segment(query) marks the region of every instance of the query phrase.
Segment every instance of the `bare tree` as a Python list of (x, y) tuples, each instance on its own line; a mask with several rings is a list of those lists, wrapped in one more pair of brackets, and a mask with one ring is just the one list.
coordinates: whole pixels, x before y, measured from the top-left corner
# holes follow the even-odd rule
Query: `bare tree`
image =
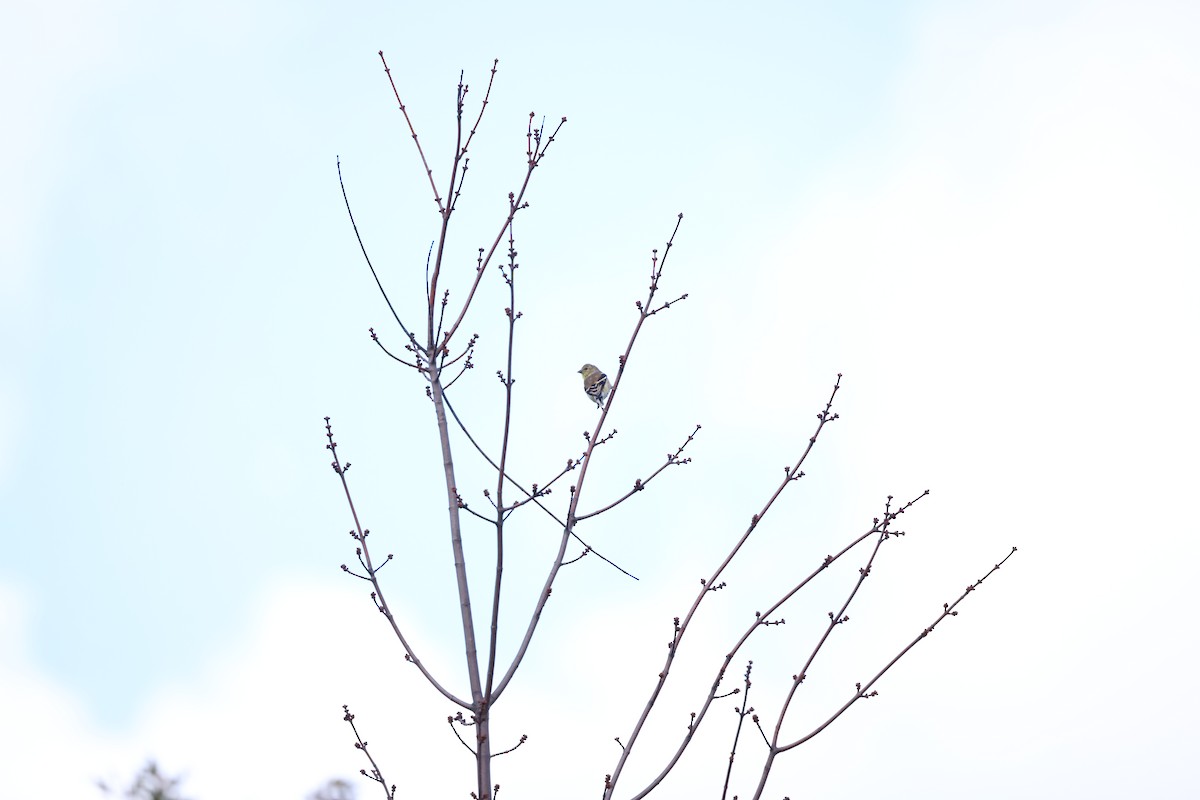
[(306, 800), (354, 800), (355, 796), (354, 786), (346, 780), (335, 778), (329, 780), (310, 795)]
[[(144, 765), (128, 788), (124, 791), (123, 796), (132, 800), (184, 800), (179, 791), (184, 778), (170, 777), (161, 771), (156, 761), (151, 759)], [(103, 781), (97, 781), (97, 787), (106, 795), (112, 795), (114, 790)]]
[[(492, 760), (523, 745), (525, 737), (501, 752), (494, 748), (490, 729), (494, 708), (521, 666), (563, 567), (586, 556), (602, 558), (616, 570), (629, 574), (581, 538), (577, 527), (631, 499), (668, 468), (691, 462), (684, 453), (701, 428), (680, 432), (681, 442), (647, 478), (635, 481), (629, 491), (588, 511), (581, 506), (595, 449), (612, 443), (616, 430), (606, 432), (606, 418), (617, 399), (644, 326), (689, 295), (662, 295), (665, 270), (684, 217), (678, 214), (663, 249), (650, 251), (647, 292), (636, 304), (632, 328), (607, 395), (598, 395), (599, 417), (580, 453), (543, 483), (530, 483), (511, 473), (515, 329), (522, 314), (516, 301), (519, 269), (513, 221), (526, 207), (532, 178), (565, 124), (565, 116), (550, 129), (530, 114), (526, 132), (525, 172), (475, 260), (464, 297), (454, 301), (444, 283), (452, 260), (447, 255), (452, 222), (468, 168), (468, 152), (489, 103), (498, 63), (494, 62), (478, 113), (467, 114), (468, 86), (459, 78), (454, 150), (440, 188), (387, 63), (379, 52), (395, 98), (415, 147), (437, 209), (437, 232), (425, 264), (424, 320), (403, 320), (370, 256), (342, 181), (343, 196), (364, 259), (397, 326), (403, 345), (391, 348), (373, 327), (370, 335), (382, 352), (424, 382), (438, 436), (446, 506), (446, 527), (454, 564), (467, 685), (464, 690), (452, 686), (426, 666), (389, 604), (379, 571), (390, 560), (373, 554), (348, 482), (349, 463), (342, 460), (328, 416), (326, 422), (327, 445), (353, 519), (358, 567), (341, 569), (370, 584), (372, 601), (428, 684), (459, 711), (449, 717), (451, 728), (473, 755), (477, 800), (495, 797)], [(684, 617), (676, 617), (665, 661), (643, 706), (635, 711), (630, 733), (617, 739), (620, 749), (611, 773), (603, 777), (603, 798), (648, 796), (675, 769), (718, 699), (742, 693), (728, 765), (715, 779), (727, 795), (748, 718), (762, 744), (744, 757), (756, 759), (758, 778), (752, 797), (760, 798), (777, 758), (816, 736), (860, 700), (876, 695), (875, 685), (889, 669), (957, 609), (958, 605), (1015, 552), (1015, 548), (939, 613), (865, 683), (857, 683), (843, 704), (801, 736), (783, 736), (783, 724), (807, 673), (838, 626), (848, 622), (848, 609), (871, 573), (883, 543), (905, 534), (894, 525), (926, 492), (901, 504), (888, 497), (882, 512), (837, 553), (814, 559), (811, 571), (764, 597), (763, 608), (732, 638), (724, 659), (713, 665), (710, 687), (656, 776), (644, 785), (626, 787), (621, 781), (666, 686), (677, 669), (679, 651), (707, 597), (725, 588), (725, 573), (785, 490), (805, 476), (803, 467), (827, 427), (839, 418), (833, 407), (843, 378), (839, 374), (817, 416), (811, 437), (743, 531), (731, 540), (728, 552), (703, 581)], [(836, 562), (860, 550), (868, 551), (842, 603), (809, 650), (781, 705), (765, 718), (748, 705), (752, 666), (746, 662), (739, 685), (728, 690), (727, 676), (749, 638), (782, 621), (774, 616), (791, 599)], [(498, 273), (507, 294), (504, 360), (496, 373), (502, 385), (504, 409), (495, 451), (452, 407), (452, 388), (473, 369), (477, 335), (466, 336), (464, 325), (486, 273)], [(534, 510), (559, 531), (537, 600), (527, 617), (501, 616), (506, 537), (521, 513)], [(471, 585), (463, 536), (464, 517), (476, 519), (495, 532), (490, 585)], [(494, 488), (480, 492), (487, 510), (477, 511), (462, 493), (456, 457), (464, 447), (478, 454), (494, 475)], [(370, 766), (360, 772), (379, 783), (389, 800), (398, 793), (359, 733), (354, 714), (344, 706), (344, 717)], [(496, 650), (502, 624), (524, 629), (514, 656), (501, 661)], [(490, 616), (482, 642), (477, 636), (476, 594), (490, 594)], [(560, 483), (569, 486), (565, 501), (550, 497)], [(702, 670), (704, 665), (688, 663), (688, 670)]]

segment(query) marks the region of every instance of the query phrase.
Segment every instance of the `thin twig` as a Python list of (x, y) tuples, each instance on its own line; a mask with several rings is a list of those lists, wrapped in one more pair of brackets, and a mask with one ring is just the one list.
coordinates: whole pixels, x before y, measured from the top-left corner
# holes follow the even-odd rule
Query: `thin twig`
[(893, 666), (936, 628), (947, 616), (957, 616), (956, 607), (972, 592), (994, 573), (1018, 550), (1013, 546), (1008, 554), (981, 578), (966, 587), (963, 593), (952, 603), (943, 605), (943, 610), (931, 624), (925, 628), (866, 683), (856, 683), (854, 693), (851, 698), (824, 721), (807, 734), (786, 744), (780, 745), (773, 742), (765, 759), (758, 786), (754, 795), (755, 800), (761, 798), (775, 758), (780, 754), (796, 747), (808, 741), (820, 733), (841, 716), (858, 701), (877, 694), (870, 689)]
[[(565, 528), (566, 524), (555, 513), (538, 499), (546, 492), (548, 487), (540, 487), (536, 494), (532, 493), (518, 481), (506, 473), (504, 477), (516, 488), (525, 495), (527, 501), (531, 501), (548, 515), (560, 526)], [(446, 406), (462, 432), (484, 460), (496, 470), (499, 466), (483, 449), (470, 433), (446, 396)], [(597, 551), (588, 543), (572, 531), (571, 536), (588, 551), (621, 573), (635, 580), (640, 579)], [(579, 462), (571, 462), (561, 475), (576, 467)]]
[(456, 737), (464, 747), (469, 752), (474, 756), (478, 756), (476, 752), (462, 737), (455, 726), (455, 721), (465, 727), (471, 725), (465, 719), (461, 711), (452, 716), (447, 718), (447, 721), (450, 726), (452, 731)]
[(395, 355), (384, 345), (372, 326), (369, 330), (371, 338), (383, 352), (394, 360), (405, 366), (415, 369), (420, 372), (424, 369), (417, 364), (409, 362)]
[[(764, 611), (755, 613), (754, 619), (731, 648), (717, 671), (707, 696), (672, 757), (656, 779), (638, 797), (642, 797), (670, 772), (691, 742), (716, 698), (719, 687), (730, 665), (742, 647), (756, 631), (770, 624), (774, 614), (786, 603), (829, 567), (869, 538), (882, 533), (895, 533), (888, 530), (889, 524), (929, 492), (925, 491), (896, 511), (885, 515), (883, 519), (875, 518), (871, 527), (833, 555), (827, 555), (816, 569), (769, 605)], [(704, 594), (712, 590), (713, 585), (710, 581), (705, 587)], [(665, 681), (665, 676), (660, 676), (660, 684)], [(677, 639), (680, 626), (677, 622)], [(671, 657), (675, 654), (672, 648)]]
[(364, 769), (360, 769), (360, 774), (379, 783), (385, 792), (386, 800), (394, 800), (396, 792), (396, 785), (392, 784), (390, 789), (387, 785), (380, 769), (368, 750), (368, 744), (360, 735), (354, 722), (355, 715), (349, 712), (348, 705), (343, 705), (344, 714), (343, 718), (351, 727), (356, 739), (355, 748), (360, 750), (368, 760), (372, 768), (370, 774)]
[(563, 117), (558, 127), (537, 153), (530, 158), (525, 175), (520, 188), (516, 193), (509, 193), (509, 214), (477, 268), (477, 272), (456, 320), (444, 334), (441, 341), (443, 345), (451, 339), (461, 324), (470, 305), (485, 270), (503, 238), (504, 234), (516, 213), (527, 206), (524, 200), (533, 172), (544, 157), (548, 148), (567, 119)]
[[(679, 647), (704, 599), (717, 585), (720, 577), (788, 485), (803, 477), (804, 473), (801, 469), (826, 425), (838, 418), (838, 414), (832, 412), (832, 404), (840, 388), (840, 372), (822, 411), (817, 414), (818, 425), (795, 464), (784, 469), (784, 478), (769, 497), (760, 512), (752, 516), (749, 526), (707, 580), (701, 580), (702, 587), (682, 621), (676, 618), (674, 634), (663, 669), (659, 672), (657, 681), (630, 735), (629, 744), (622, 753), (609, 783), (615, 788), (629, 756), (669, 677), (672, 665), (679, 651)], [(674, 766), (692, 739), (715, 693), (726, 666), (733, 657), (731, 652), (722, 668), (706, 702), (695, 723), (689, 726), (686, 735), (668, 764), (635, 798), (644, 797), (660, 783)], [(605, 792), (605, 800), (613, 796), (611, 789)]]
[(673, 453), (667, 454), (665, 462), (648, 477), (644, 480), (640, 479), (636, 480), (633, 487), (624, 495), (605, 506), (594, 511), (576, 516), (576, 521), (582, 521), (605, 512), (620, 504), (636, 493), (644, 490), (651, 481), (670, 466), (682, 466), (691, 462), (691, 458), (680, 458), (681, 453), (692, 440), (701, 428), (698, 423), (681, 446)]
[(517, 262), (512, 218), (510, 213), (508, 258), (509, 270), (504, 276), (509, 292), (509, 306), (505, 309), (507, 324), (506, 368), (502, 379), (505, 393), (504, 419), (500, 447), (500, 460), (497, 468), (496, 489), (497, 494), (495, 526), (496, 530), (496, 557), (488, 661), (486, 672), (484, 697), (491, 699), (496, 665), (496, 652), (499, 635), (499, 619), (504, 558), (504, 527), (506, 519), (503, 503), (503, 495), (505, 484), (505, 469), (509, 453), (513, 403), (513, 354), (515, 342), (516, 323), (522, 314), (516, 310), (515, 289)]
[(956, 607), (962, 602), (989, 577), (1001, 567), (1018, 550), (1014, 545), (1005, 557), (983, 576), (973, 583), (967, 586), (963, 592), (953, 603), (943, 604), (943, 610), (930, 625), (925, 628), (870, 679), (864, 684), (856, 684), (856, 692), (849, 701), (819, 726), (806, 735), (777, 748), (777, 752), (784, 752), (802, 744), (815, 736), (826, 728), (858, 700), (866, 697), (873, 686), (902, 658), (920, 642), (928, 636), (942, 621), (951, 616), (957, 616)]
[(738, 720), (728, 761), (727, 770), (722, 789), (722, 800), (727, 797), (740, 734), (747, 715), (754, 712), (753, 708), (748, 707), (749, 692), (752, 686), (750, 678), (753, 662), (749, 661), (747, 665), (743, 680), (744, 688), (741, 706), (737, 711)]
[(494, 82), (498, 67), (498, 58), (495, 58), (490, 73), (489, 82), (483, 99), (481, 103), (479, 114), (468, 135), (467, 139), (462, 148), (462, 153), (465, 157), (470, 144), (474, 137), (479, 124), (489, 103), (490, 95)]
[(510, 753), (516, 750), (528, 740), (528, 736), (526, 734), (522, 734), (519, 739), (516, 745), (505, 750), (493, 753), (493, 756), (496, 757)]
[(336, 443), (333, 438), (330, 417), (325, 417), (326, 426), (327, 448), (331, 453), (333, 460), (331, 466), (339, 477), (354, 521), (355, 529), (352, 533), (353, 538), (359, 543), (358, 554), (363, 563), (367, 573), (367, 577), (374, 589), (373, 595), (378, 609), (386, 618), (405, 651), (407, 660), (414, 664), (435, 689), (450, 701), (465, 708), (470, 708), (470, 703), (459, 698), (444, 687), (428, 670), (417, 656), (400, 629), (396, 620), (387, 603), (381, 586), (376, 576), (378, 570), (373, 566), (367, 542), (369, 531), (362, 527), (349, 490), (346, 474), (350, 467), (350, 462), (342, 464), (338, 456)]
[(366, 250), (365, 245), (354, 218), (341, 172), (340, 157), (337, 157), (337, 163), (338, 177), (346, 208), (361, 251), (376, 283), (390, 311), (400, 327), (411, 340), (415, 343), (415, 338), (405, 325), (396, 311), (386, 291), (382, 285), (381, 281)]
[[(625, 354), (621, 357), (617, 380), (613, 382), (607, 402), (604, 406), (589, 441), (576, 483), (572, 488), (570, 503), (558, 553), (550, 568), (521, 642), (510, 666), (497, 689), (498, 695), (511, 679), (527, 651), (546, 604), (549, 600), (554, 581), (563, 564), (566, 548), (576, 523), (576, 515), (581, 492), (591, 461), (591, 455), (599, 440), (599, 435), (618, 388), (619, 381), (640, 331), (647, 318), (639, 301), (639, 316), (626, 348)], [(651, 304), (663, 269), (654, 250), (655, 255), (652, 261), (652, 276), (646, 306)], [(670, 251), (674, 238), (680, 227), (683, 215), (679, 214), (673, 231), (667, 244), (666, 253)], [(555, 135), (551, 136), (541, 147), (542, 155)], [(538, 157), (530, 159), (530, 170), (537, 166)], [(561, 122), (555, 133), (563, 126)]]
[(405, 106), (401, 99), (382, 50), (377, 54), (379, 54), (399, 107), (409, 128), (413, 141), (416, 146), (424, 168), (432, 189), (439, 213), (444, 213), (442, 201), (432, 175), (432, 170), (429, 165), (419, 141), (419, 139)]

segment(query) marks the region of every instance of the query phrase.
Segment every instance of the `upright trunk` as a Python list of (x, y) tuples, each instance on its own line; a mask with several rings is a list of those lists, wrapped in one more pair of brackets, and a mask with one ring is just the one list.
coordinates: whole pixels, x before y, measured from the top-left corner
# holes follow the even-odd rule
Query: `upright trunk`
[(429, 378), (441, 445), (455, 573), (459, 595), (466, 663), (470, 684), (477, 745), (476, 749), (478, 797), (483, 800), (491, 797), (489, 715), (481, 679), (462, 537), (459, 502), (440, 373), (432, 358), (429, 365)]

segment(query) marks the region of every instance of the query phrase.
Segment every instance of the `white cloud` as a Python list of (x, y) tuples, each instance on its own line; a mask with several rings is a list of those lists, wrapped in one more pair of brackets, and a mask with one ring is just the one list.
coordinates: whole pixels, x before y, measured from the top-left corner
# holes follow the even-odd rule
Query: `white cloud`
[[(214, 654), (195, 680), (173, 684), (153, 693), (127, 731), (104, 731), (92, 724), (82, 703), (62, 686), (38, 672), (29, 653), (21, 594), (7, 586), (0, 597), (0, 637), (6, 644), (0, 671), (4, 724), (0, 726), (0, 743), (6, 754), (0, 774), (5, 797), (77, 798), (100, 795), (90, 788), (97, 779), (123, 787), (147, 758), (157, 759), (166, 774), (185, 776), (184, 793), (197, 798), (303, 797), (332, 777), (354, 777), (365, 762), (354, 749), (350, 728), (342, 721), (341, 705), (348, 702), (359, 716), (360, 729), (399, 783), (421, 786), (411, 761), (426, 764), (452, 750), (443, 737), (427, 735), (446, 715), (446, 704), (438, 702), (403, 659), (364, 592), (283, 581), (264, 593), (258, 606), (247, 610), (245, 638)], [(438, 770), (430, 770), (429, 781), (438, 781)]]
[(24, 593), (12, 585), (0, 585), (0, 696), (0, 708), (4, 709), (0, 726), (0, 748), (6, 755), (0, 763), (0, 785), (7, 797), (87, 797), (94, 780), (105, 776), (111, 765), (126, 754), (121, 746), (107, 740), (89, 723), (84, 705), (51, 679), (39, 672), (27, 650), (29, 639), (27, 621), (29, 609)]

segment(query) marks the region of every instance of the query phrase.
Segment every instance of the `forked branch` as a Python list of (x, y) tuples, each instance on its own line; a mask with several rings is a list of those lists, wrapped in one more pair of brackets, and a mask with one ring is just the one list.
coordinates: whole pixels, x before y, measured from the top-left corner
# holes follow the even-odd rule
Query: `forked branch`
[[(366, 572), (365, 576), (359, 576), (369, 581), (374, 589), (372, 596), (380, 613), (383, 614), (405, 651), (406, 659), (418, 667), (421, 673), (434, 688), (450, 701), (465, 708), (470, 708), (470, 703), (459, 698), (444, 687), (429, 671), (418, 657), (401, 630), (395, 617), (387, 603), (382, 587), (377, 578), (378, 568), (373, 563), (367, 541), (370, 532), (362, 527), (350, 492), (346, 475), (351, 465), (349, 461), (342, 465), (337, 452), (337, 443), (333, 440), (330, 418), (325, 417), (326, 426), (327, 448), (332, 454), (332, 467), (339, 477), (356, 528), (350, 534), (359, 544), (356, 551)], [(343, 563), (343, 571), (349, 571)]]
[[(837, 419), (838, 415), (832, 411), (833, 402), (840, 388), (841, 376), (840, 372), (825, 406), (817, 415), (818, 425), (795, 464), (784, 468), (784, 477), (758, 513), (753, 515), (749, 526), (707, 580), (701, 579), (701, 588), (684, 618), (675, 620), (674, 633), (663, 668), (659, 671), (658, 678), (610, 777), (606, 782), (605, 800), (611, 798), (629, 757), (666, 684), (681, 644), (702, 602), (711, 592), (728, 566), (737, 555), (787, 486), (803, 477), (802, 467), (812, 451), (826, 425)], [(720, 671), (702, 711), (688, 727), (683, 741), (660, 774), (633, 797), (640, 798), (652, 791), (669, 773), (691, 741), (709, 706), (730, 660), (736, 653), (735, 649), (727, 658)]]
[[(572, 489), (567, 516), (561, 537), (558, 551), (551, 565), (522, 640), (507, 671), (496, 687), (496, 698), (500, 695), (512, 678), (524, 657), (550, 596), (555, 579), (564, 562), (567, 546), (573, 534), (578, 506), (587, 472), (596, 446), (601, 441), (600, 432), (617, 393), (620, 380), (642, 327), (648, 318), (645, 308), (650, 306), (657, 292), (664, 265), (682, 221), (683, 214), (679, 214), (674, 229), (667, 243), (662, 260), (658, 259), (657, 250), (653, 251), (651, 266), (651, 283), (645, 303), (637, 302), (639, 314), (624, 354), (620, 359), (620, 368), (592, 434), (588, 438), (588, 446), (582, 458), (578, 477)], [(536, 158), (531, 155), (530, 161), (531, 169), (536, 166)], [(536, 146), (531, 146), (531, 154), (538, 153)], [(542, 154), (549, 141), (542, 145)]]
[(650, 482), (670, 466), (681, 466), (691, 463), (691, 458), (681, 458), (682, 452), (695, 437), (701, 428), (698, 423), (680, 447), (673, 453), (668, 453), (663, 464), (656, 469), (647, 479), (636, 479), (633, 487), (625, 494), (607, 505), (594, 511), (576, 516), (576, 521), (581, 521), (601, 514), (617, 506), (638, 492), (643, 491)]
[[(961, 595), (952, 603), (943, 604), (943, 611), (910, 642), (905, 646), (872, 677), (865, 683), (856, 683), (854, 694), (825, 720), (803, 736), (784, 744), (778, 744), (778, 726), (764, 763), (757, 788), (753, 796), (755, 800), (761, 798), (775, 758), (780, 754), (795, 748), (808, 741), (823, 731), (858, 701), (877, 694), (872, 688), (895, 664), (931, 633), (944, 620), (950, 616), (957, 616), (956, 608), (989, 577), (999, 569), (1018, 549), (1014, 546), (994, 567), (972, 584), (968, 585)], [(793, 694), (799, 681), (794, 681)]]

